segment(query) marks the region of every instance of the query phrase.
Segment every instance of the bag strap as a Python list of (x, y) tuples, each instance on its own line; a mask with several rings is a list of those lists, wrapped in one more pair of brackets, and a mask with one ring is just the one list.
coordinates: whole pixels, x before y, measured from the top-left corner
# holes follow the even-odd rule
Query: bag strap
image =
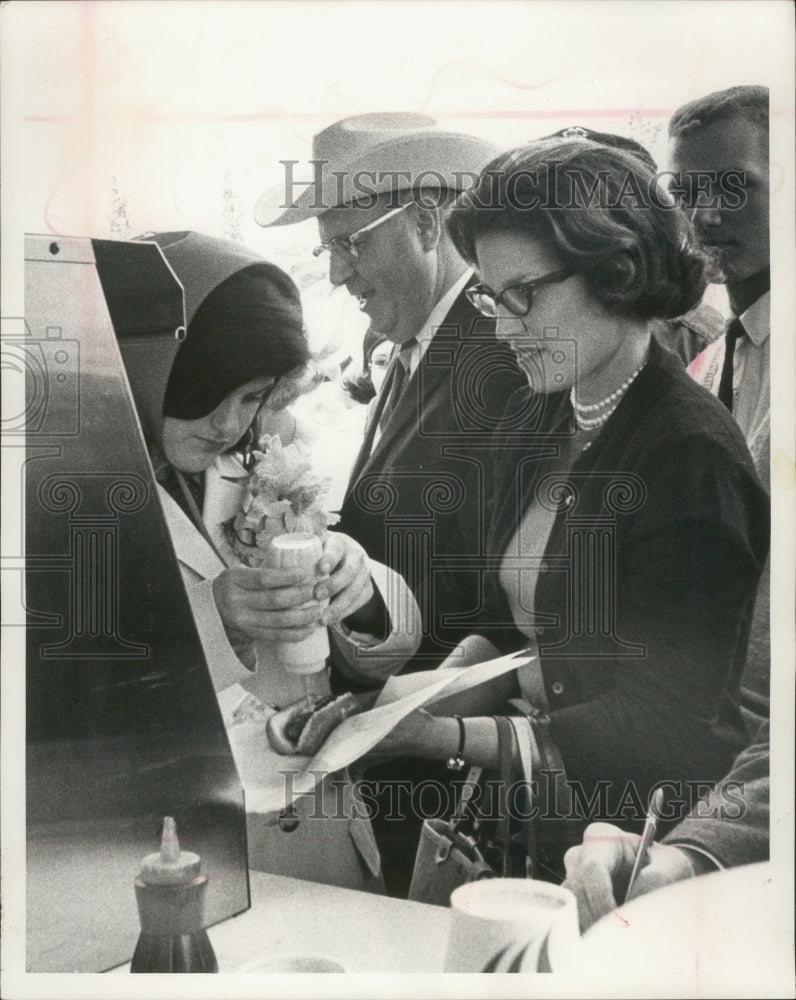
[[(449, 821), (441, 825), (440, 829), (433, 828), (440, 839), (434, 858), (436, 865), (446, 861), (454, 846), (463, 853), (474, 867), (472, 878), (477, 879), (495, 876), (494, 872), (489, 864), (484, 860), (478, 841), (479, 817), (469, 814), (469, 808), (475, 796), (484, 768), (473, 765), (469, 770), (462, 788), (461, 796)], [(429, 820), (425, 820), (424, 827), (433, 823)]]
[[(522, 779), (527, 789), (527, 803), (530, 807), (534, 806), (532, 795), (533, 768), (531, 746), (534, 741), (533, 728), (528, 718), (519, 716), (511, 716), (508, 720), (514, 731), (519, 751), (519, 755), (522, 768)], [(525, 832), (526, 854), (525, 873), (527, 877), (533, 878), (538, 865), (534, 821), (530, 817), (520, 819)]]
[(529, 787), (533, 777), (533, 770), (531, 744), (533, 737), (532, 727), (529, 719), (519, 716), (511, 716), (508, 720), (514, 729), (517, 743), (522, 774), (522, 779)]
[(475, 791), (481, 778), (483, 768), (479, 766), (471, 766), (469, 770), (463, 786), (461, 796), (454, 811), (451, 816), (450, 822), (454, 831), (458, 829), (468, 817), (468, 808), (475, 794)]
[(529, 722), (533, 730), (535, 744), (539, 754), (541, 769), (564, 772), (563, 763), (559, 749), (550, 733), (550, 717), (546, 712), (536, 707), (526, 700), (521, 698), (509, 700), (509, 705), (515, 713), (526, 718)]
[(498, 788), (499, 815), (498, 836), (499, 840), (502, 845), (502, 868), (501, 875), (506, 878), (510, 872), (510, 861), (509, 852), (511, 836), (510, 832), (509, 789), (513, 785), (514, 775), (515, 743), (514, 730), (507, 718), (499, 716), (495, 717), (497, 726), (500, 781)]
[[(537, 771), (537, 792), (540, 803), (555, 803), (558, 818), (545, 819), (537, 831), (541, 835), (537, 853), (534, 857), (537, 866), (553, 874), (559, 879), (563, 876), (563, 850), (580, 840), (582, 833), (581, 825), (574, 815), (572, 794), (560, 748), (553, 736), (550, 716), (523, 699), (511, 699), (509, 705), (514, 711), (528, 719), (532, 729), (539, 763)], [(552, 854), (541, 846), (545, 840), (549, 841), (552, 834), (561, 847), (557, 854)]]

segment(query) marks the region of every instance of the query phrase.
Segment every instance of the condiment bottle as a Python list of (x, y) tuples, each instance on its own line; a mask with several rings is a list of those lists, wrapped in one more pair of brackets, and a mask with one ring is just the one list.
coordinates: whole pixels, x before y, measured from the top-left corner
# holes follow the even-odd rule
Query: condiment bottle
[[(330, 651), (327, 627), (319, 624), (310, 636), (296, 643), (282, 643), (277, 646), (277, 654), (280, 662), (286, 673), (303, 677), (306, 698), (311, 703), (318, 701), (312, 678), (324, 670)], [(267, 566), (277, 569), (302, 570), (308, 579), (320, 578), (316, 567), (323, 554), (323, 546), (319, 537), (309, 532), (284, 533), (272, 539), (267, 554)], [(294, 832), (299, 827), (299, 819), (293, 805), (289, 804), (279, 816), (279, 828), (286, 833)]]
[[(318, 578), (317, 565), (323, 554), (323, 547), (320, 538), (308, 532), (285, 533), (273, 539), (268, 551), (267, 562), (270, 568), (278, 569), (303, 570), (308, 579)], [(324, 670), (330, 650), (327, 627), (319, 625), (311, 635), (297, 643), (282, 643), (278, 648), (279, 659), (286, 672), (296, 675), (310, 675)]]
[(204, 896), (208, 878), (200, 874), (201, 858), (192, 852), (181, 852), (174, 819), (166, 816), (163, 826), (160, 852), (148, 855), (142, 860), (140, 873), (134, 882), (141, 925), (141, 932), (131, 963), (131, 972), (162, 973), (216, 973), (218, 969), (216, 957), (204, 926)]

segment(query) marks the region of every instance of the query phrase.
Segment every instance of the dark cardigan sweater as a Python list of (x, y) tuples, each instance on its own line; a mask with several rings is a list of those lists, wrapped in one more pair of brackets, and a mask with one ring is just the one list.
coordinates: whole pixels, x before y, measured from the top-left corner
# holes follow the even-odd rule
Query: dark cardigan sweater
[[(538, 632), (541, 668), (550, 708), (550, 734), (559, 747), (569, 780), (581, 783), (587, 794), (606, 781), (612, 810), (628, 800), (627, 782), (645, 807), (650, 788), (658, 781), (716, 781), (724, 775), (746, 740), (736, 701), (756, 586), (769, 546), (769, 507), (742, 436), (727, 410), (686, 374), (678, 360), (653, 342), (649, 361), (589, 449), (579, 455), (571, 471), (557, 476), (576, 499), (559, 504), (536, 587), (534, 611), (547, 623)], [(554, 481), (544, 479), (556, 465), (534, 454), (539, 437), (520, 462), (516, 448), (498, 456), (497, 503), (487, 550), (497, 558), (505, 552), (534, 494), (555, 501)], [(527, 637), (516, 629), (496, 571), (487, 576), (479, 631), (505, 652), (528, 645)], [(548, 425), (566, 434), (572, 412), (567, 395), (557, 398)], [(586, 566), (591, 543), (602, 556), (602, 570), (579, 589), (577, 563)]]

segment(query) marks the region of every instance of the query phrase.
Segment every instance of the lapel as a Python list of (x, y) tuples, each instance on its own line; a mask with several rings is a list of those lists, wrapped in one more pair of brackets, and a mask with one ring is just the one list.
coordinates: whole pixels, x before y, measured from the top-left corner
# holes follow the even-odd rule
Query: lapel
[(414, 373), (408, 381), (396, 406), (375, 447), (373, 443), (378, 423), (392, 383), (397, 356), (394, 360), (375, 405), (362, 446), (358, 455), (348, 484), (347, 495), (350, 495), (359, 478), (372, 467), (383, 467), (384, 455), (395, 455), (395, 446), (399, 439), (404, 441), (418, 432), (421, 414), (425, 423), (440, 400), (444, 401), (448, 392), (452, 366), (444, 364), (429, 364), (430, 351), (432, 356), (436, 348), (465, 343), (474, 322), (479, 316), (462, 291), (435, 333)]
[(224, 569), (224, 565), (179, 506), (159, 484), (158, 491), (164, 514), (177, 558), (180, 563), (188, 567), (204, 579), (213, 578)]
[(352, 469), (346, 493), (350, 493), (368, 461), (373, 449), (373, 444), (380, 420), (395, 378), (395, 372), (398, 361), (396, 351), (378, 396), (371, 405), (365, 429), (364, 439), (358, 453)]
[(205, 474), (205, 490), (203, 512), (203, 517), (208, 533), (219, 550), (226, 559), (232, 554), (221, 527), (223, 523), (233, 518), (240, 508), (248, 473), (239, 461), (231, 455), (221, 455)]

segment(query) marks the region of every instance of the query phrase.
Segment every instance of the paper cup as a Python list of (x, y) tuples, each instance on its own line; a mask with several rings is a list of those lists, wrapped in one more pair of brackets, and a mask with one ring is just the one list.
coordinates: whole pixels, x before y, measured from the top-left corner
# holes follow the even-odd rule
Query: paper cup
[(248, 973), (278, 974), (291, 973), (343, 973), (348, 971), (344, 965), (335, 959), (316, 955), (296, 955), (279, 955), (265, 956), (249, 962), (240, 967), (238, 971)]
[(488, 879), (467, 884), (456, 889), (451, 896), (452, 916), (445, 965), (445, 972), (518, 972), (554, 970), (579, 938), (576, 897), (568, 890), (542, 881), (519, 879)]

